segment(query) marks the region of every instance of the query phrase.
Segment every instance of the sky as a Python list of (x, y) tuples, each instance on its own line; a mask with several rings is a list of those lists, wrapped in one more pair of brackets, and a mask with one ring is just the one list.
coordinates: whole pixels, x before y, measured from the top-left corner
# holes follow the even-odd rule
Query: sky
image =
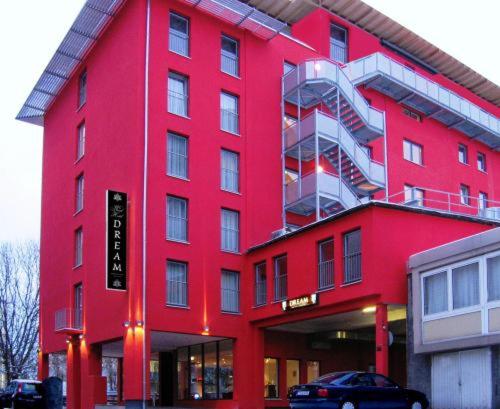
[[(84, 0), (16, 0), (3, 3), (0, 9), (0, 53), (1, 57), (0, 72), (0, 241), (16, 241), (39, 238), (40, 224), (42, 141), (42, 128), (14, 120), (17, 113), (84, 3)], [(500, 84), (500, 56), (499, 49), (500, 31), (498, 23), (500, 12), (500, 1), (495, 0), (384, 0), (364, 0), (364, 1), (466, 64), (497, 84)]]

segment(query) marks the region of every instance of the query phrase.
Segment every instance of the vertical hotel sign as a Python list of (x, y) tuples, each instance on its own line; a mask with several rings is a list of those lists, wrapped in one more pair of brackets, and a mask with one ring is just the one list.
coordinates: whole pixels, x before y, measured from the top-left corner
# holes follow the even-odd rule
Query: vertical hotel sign
[(106, 250), (106, 288), (109, 290), (116, 290), (127, 291), (126, 237), (127, 227), (127, 194), (125, 193), (108, 190), (106, 193)]

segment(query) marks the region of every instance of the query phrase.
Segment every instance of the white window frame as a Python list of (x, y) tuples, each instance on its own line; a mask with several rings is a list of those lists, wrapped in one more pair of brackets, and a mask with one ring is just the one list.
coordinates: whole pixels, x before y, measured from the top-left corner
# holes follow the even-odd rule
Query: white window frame
[[(422, 145), (412, 141), (408, 139), (403, 139), (403, 158), (408, 161), (414, 163), (418, 165), (423, 166), (423, 147)], [(418, 153), (419, 159), (418, 161), (415, 157), (415, 153), (414, 149), (418, 149)], [(409, 155), (407, 158), (406, 151), (406, 146), (410, 147), (409, 148)]]
[(78, 177), (77, 175), (75, 186), (76, 184), (75, 205), (75, 214), (79, 213), (80, 212), (84, 209), (84, 185), (85, 181), (84, 177), (84, 173), (81, 173)]
[(86, 126), (86, 122), (82, 122), (78, 125), (77, 130), (77, 142), (76, 159), (77, 163), (85, 154), (85, 148)]
[[(426, 192), (422, 189), (414, 187), (415, 186), (405, 184), (404, 187), (404, 196), (405, 194), (404, 200), (405, 204), (411, 202), (417, 202), (416, 205), (420, 207), (424, 207), (425, 193)], [(410, 191), (410, 198), (406, 198), (406, 192)], [(416, 196), (420, 193), (421, 194), (421, 198), (420, 198)]]
[(461, 205), (466, 206), (470, 206), (471, 201), (470, 186), (464, 184), (460, 184), (459, 192), (460, 204)]
[[(167, 306), (180, 307), (188, 307), (188, 275), (189, 277), (188, 268), (188, 263), (186, 262), (168, 259), (166, 263), (166, 281), (167, 279), (166, 304)], [(184, 291), (185, 303), (180, 303), (172, 302), (169, 298), (169, 288), (172, 283), (182, 284), (184, 287)], [(169, 278), (169, 264), (174, 264), (183, 265), (185, 270), (184, 271), (184, 281), (176, 281)]]
[[(226, 269), (222, 269), (221, 272), (221, 312), (225, 313), (234, 314), (239, 314), (241, 311), (241, 275), (239, 271), (232, 270)], [(224, 273), (234, 275), (236, 278), (237, 289), (227, 288), (224, 287), (223, 277)], [(233, 310), (224, 308), (225, 292), (230, 292), (231, 296), (235, 296), (236, 309)]]
[[(178, 55), (184, 56), (185, 57), (189, 57), (190, 53), (190, 19), (174, 11), (169, 11), (169, 40), (168, 38), (169, 45), (169, 51)], [(172, 36), (179, 38), (183, 38), (187, 43), (186, 50), (186, 54), (172, 49)], [(187, 33), (183, 33), (179, 31), (172, 28), (171, 23), (172, 15), (186, 22), (187, 29)]]
[(79, 109), (85, 105), (87, 101), (88, 82), (88, 78), (87, 69), (84, 69), (80, 74), (78, 80), (78, 109)]
[[(481, 152), (477, 152), (477, 167), (479, 171), (486, 173), (487, 171), (487, 167), (486, 154), (485, 154)], [(482, 158), (481, 160), (479, 159)]]
[(80, 267), (83, 263), (83, 229), (84, 228), (80, 227), (74, 231), (74, 268)]
[[(240, 154), (237, 152), (223, 148), (222, 147), (220, 155), (221, 180), (220, 185), (222, 190), (233, 193), (240, 193)], [(224, 168), (224, 162), (223, 158), (224, 154), (234, 155), (233, 158), (236, 158), (236, 171), (230, 169)], [(233, 177), (236, 177), (236, 189), (231, 189), (230, 186), (225, 186), (224, 181), (226, 180), (225, 175), (227, 173), (232, 174)]]
[[(220, 67), (221, 71), (227, 74), (236, 78), (239, 78), (240, 72), (240, 41), (230, 36), (225, 34), (221, 34), (221, 63)], [(236, 50), (236, 54), (234, 54), (224, 50), (222, 47), (222, 43), (225, 39), (235, 44)], [(231, 73), (231, 70), (224, 70), (225, 65), (224, 63), (225, 59), (232, 61), (235, 65), (235, 71)]]
[[(469, 157), (468, 146), (464, 144), (460, 143), (459, 142), (458, 149), (458, 159), (459, 163), (466, 165), (470, 164), (469, 163)], [(461, 157), (462, 153), (462, 149), (463, 148), (464, 159), (463, 161)]]
[[(240, 108), (240, 100), (239, 96), (222, 90), (220, 93), (220, 130), (230, 133), (234, 135), (240, 135), (240, 114), (239, 116)], [(235, 110), (224, 109), (222, 103), (223, 97), (228, 97), (235, 101)], [(224, 125), (233, 121), (237, 124), (235, 125), (236, 129), (230, 129), (229, 130), (230, 126), (225, 127)], [(232, 120), (224, 120), (226, 114), (226, 118), (232, 118)]]
[[(189, 77), (183, 74), (178, 73), (173, 71), (168, 72), (167, 87), (167, 109), (169, 113), (175, 115), (186, 118), (189, 118)], [(170, 89), (170, 79), (177, 81), (182, 82), (184, 89), (182, 94)], [(175, 104), (171, 103), (175, 99), (178, 101), (179, 105), (182, 103), (182, 109), (184, 112), (175, 111), (173, 107)]]
[[(331, 22), (330, 26), (329, 39), (330, 49), (330, 53), (329, 57), (333, 60), (344, 64), (348, 62), (349, 58), (349, 52), (348, 47), (349, 41), (348, 32), (347, 28)], [(331, 32), (332, 26), (339, 30), (344, 32), (345, 39), (344, 42), (337, 40), (332, 37)], [(343, 61), (339, 59), (336, 59), (336, 55), (334, 50), (342, 50), (343, 54)]]
[[(167, 175), (173, 177), (181, 179), (188, 180), (189, 176), (189, 138), (174, 132), (168, 131), (167, 134)], [(176, 156), (180, 158), (185, 161), (185, 175), (181, 175), (173, 173), (170, 168), (172, 164), (171, 156)], [(186, 151), (185, 155), (171, 151), (171, 138), (181, 138), (185, 141)]]
[[(224, 208), (222, 208), (220, 213), (221, 221), (220, 225), (221, 237), (221, 243), (220, 247), (223, 252), (226, 252), (239, 254), (241, 245), (240, 240), (241, 240), (240, 236), (241, 224), (240, 211)], [(237, 239), (236, 244), (237, 249), (224, 248), (224, 242), (223, 237), (225, 231), (235, 234)], [(232, 229), (224, 225), (224, 213), (229, 213), (237, 215), (237, 229)]]
[[(172, 195), (167, 195), (166, 198), (166, 239), (169, 241), (179, 242), (184, 243), (188, 243), (189, 235), (189, 200), (185, 198)], [(169, 208), (169, 199), (181, 200), (185, 202), (186, 211), (185, 218), (180, 217), (176, 217), (176, 219), (182, 220), (185, 224), (186, 237), (184, 239), (172, 237), (169, 236), (169, 225), (170, 221)]]

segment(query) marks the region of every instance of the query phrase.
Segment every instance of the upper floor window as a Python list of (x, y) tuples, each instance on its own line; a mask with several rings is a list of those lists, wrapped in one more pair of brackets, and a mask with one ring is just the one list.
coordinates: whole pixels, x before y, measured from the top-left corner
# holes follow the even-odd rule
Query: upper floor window
[(225, 92), (221, 92), (220, 98), (221, 120), (221, 128), (222, 130), (236, 134), (239, 134), (239, 98), (236, 96)]
[(170, 18), (169, 41), (169, 50), (184, 56), (189, 56), (189, 20), (182, 16), (173, 12), (170, 12)]
[(223, 270), (221, 276), (221, 311), (226, 312), (238, 313), (240, 310), (239, 302), (240, 286), (240, 280), (238, 272), (234, 271)]
[(362, 279), (361, 249), (361, 230), (360, 229), (344, 234), (344, 283), (349, 283), (358, 281)]
[(75, 232), (74, 247), (74, 267), (78, 267), (78, 266), (82, 265), (83, 259), (83, 230), (80, 226)]
[(178, 115), (188, 117), (188, 101), (189, 97), (188, 84), (188, 78), (180, 74), (170, 72), (168, 78), (168, 112)]
[(221, 41), (221, 71), (226, 73), (237, 77), (239, 74), (239, 42), (231, 37), (222, 34)]
[(405, 159), (414, 163), (421, 165), (423, 164), (423, 154), (422, 156), (423, 149), (421, 145), (415, 143), (408, 140), (404, 140), (403, 143), (403, 149), (404, 159)]
[(477, 166), (478, 170), (485, 172), (486, 172), (487, 169), (486, 164), (486, 156), (484, 153), (478, 152), (477, 155)]
[(488, 206), (488, 197), (487, 193), (481, 192), (479, 192), (478, 202), (478, 206), (480, 210), (486, 209)]
[(287, 168), (285, 170), (285, 184), (288, 184), (294, 182), (298, 179), (298, 172), (294, 170)]
[(500, 255), (494, 256), (496, 257), (487, 258), (486, 266), (487, 270), (487, 283), (488, 297), (488, 301), (496, 301), (500, 300)]
[(222, 209), (221, 214), (221, 249), (225, 251), (235, 252), (239, 252), (239, 212), (231, 210), (226, 209)]
[(274, 300), (279, 301), (286, 300), (287, 296), (287, 255), (283, 255), (274, 258)]
[(468, 150), (467, 146), (463, 145), (464, 144), (459, 144), (458, 149), (458, 159), (460, 163), (464, 164), (468, 164)]
[(255, 305), (258, 306), (266, 304), (267, 298), (267, 281), (266, 262), (262, 262), (254, 265), (255, 279)]
[(332, 287), (334, 284), (334, 242), (332, 238), (318, 243), (318, 277), (319, 283), (318, 287), (321, 289)]
[(330, 31), (330, 58), (335, 61), (342, 63), (347, 63), (347, 30), (332, 23)]
[(188, 179), (188, 139), (180, 135), (170, 132), (168, 132), (167, 149), (167, 174), (171, 176)]
[(80, 74), (79, 78), (78, 97), (78, 107), (82, 107), (86, 102), (87, 96), (87, 71), (85, 70)]
[(186, 242), (188, 238), (188, 201), (182, 198), (171, 196), (167, 196), (167, 238), (171, 240), (181, 241)]
[(167, 261), (167, 304), (177, 306), (187, 306), (187, 263), (175, 261)]
[(239, 192), (239, 155), (240, 154), (223, 149), (221, 151), (221, 188), (224, 190), (237, 193)]
[(404, 188), (404, 198), (405, 204), (410, 205), (423, 206), (424, 204), (424, 191), (421, 189), (419, 189), (409, 185), (405, 185)]
[(76, 187), (75, 208), (75, 212), (77, 213), (83, 210), (84, 196), (84, 175), (82, 174), (77, 177), (76, 182)]
[(445, 271), (434, 274), (424, 277), (423, 281), (424, 303), (424, 313), (425, 315), (437, 313), (448, 310), (447, 272)]
[(477, 305), (479, 304), (479, 263), (476, 262), (452, 269), (452, 275), (453, 309), (457, 309)]
[(85, 123), (82, 123), (78, 126), (77, 131), (77, 140), (76, 159), (77, 161), (83, 157), (85, 152)]
[(470, 205), (470, 190), (469, 186), (462, 184), (461, 186), (460, 184), (460, 189), (459, 193), (460, 199), (460, 203), (463, 205)]
[(290, 72), (296, 68), (296, 65), (288, 62), (286, 61), (284, 61), (283, 72), (284, 70), (284, 75), (288, 74)]
[(421, 115), (409, 109), (405, 108), (402, 109), (403, 114), (411, 118), (420, 122), (422, 121), (421, 116)]
[(82, 329), (83, 327), (83, 286), (81, 283), (74, 286), (74, 319), (72, 324), (75, 329)]

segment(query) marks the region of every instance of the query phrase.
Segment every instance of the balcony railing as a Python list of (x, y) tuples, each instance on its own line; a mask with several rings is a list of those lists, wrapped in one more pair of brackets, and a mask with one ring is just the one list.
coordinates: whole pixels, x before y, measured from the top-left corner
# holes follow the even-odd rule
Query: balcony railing
[(59, 310), (55, 312), (55, 332), (81, 332), (83, 329), (83, 314), (82, 310), (77, 310), (70, 308), (65, 308)]
[(178, 115), (183, 116), (188, 116), (188, 96), (174, 91), (169, 90), (168, 95), (168, 112)]
[(276, 275), (274, 279), (275, 284), (274, 299), (275, 301), (279, 301), (286, 300), (287, 296), (287, 276), (286, 274), (284, 275)]
[(238, 74), (239, 69), (238, 64), (238, 58), (234, 54), (228, 53), (223, 50), (221, 53), (221, 69), (222, 71), (231, 75), (237, 77), (239, 73)]
[(361, 268), (361, 258), (362, 256), (360, 251), (355, 253), (349, 254), (344, 256), (344, 284), (352, 283), (353, 282), (360, 281), (362, 277)]
[(184, 56), (189, 56), (189, 36), (184, 33), (174, 30), (170, 30), (169, 35), (169, 50)]
[(318, 270), (319, 288), (322, 289), (332, 287), (334, 284), (334, 260), (327, 260), (318, 263)]
[(267, 285), (266, 281), (258, 281), (257, 283), (256, 281), (255, 296), (255, 305), (258, 306), (266, 304), (267, 294), (267, 289), (266, 285)]
[(235, 112), (225, 109), (221, 109), (221, 129), (225, 131), (227, 131), (234, 134), (239, 134), (239, 115)]

